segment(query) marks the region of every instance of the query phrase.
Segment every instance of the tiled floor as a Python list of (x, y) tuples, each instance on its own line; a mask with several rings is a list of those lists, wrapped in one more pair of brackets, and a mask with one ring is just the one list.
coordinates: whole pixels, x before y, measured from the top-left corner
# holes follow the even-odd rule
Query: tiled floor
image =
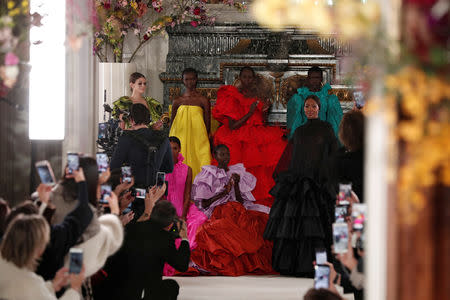
[[(263, 299), (280, 300), (302, 300), (303, 296), (313, 285), (313, 280), (311, 279), (289, 277), (285, 277), (274, 275), (269, 275), (265, 276), (243, 276), (237, 277), (215, 276), (185, 277), (171, 277), (180, 284), (180, 291), (179, 300), (202, 300), (207, 299), (228, 300), (237, 299), (241, 300), (252, 299), (265, 300)], [(345, 294), (345, 298), (350, 300), (354, 297), (348, 297)]]

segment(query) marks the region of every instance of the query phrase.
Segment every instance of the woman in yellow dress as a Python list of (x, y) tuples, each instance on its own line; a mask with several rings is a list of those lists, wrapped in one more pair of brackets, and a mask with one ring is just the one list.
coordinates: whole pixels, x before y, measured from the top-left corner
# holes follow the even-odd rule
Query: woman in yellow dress
[(210, 165), (211, 161), (211, 156), (209, 139), (210, 127), (211, 109), (209, 100), (203, 96), (196, 90), (197, 80), (197, 71), (191, 68), (187, 68), (182, 72), (183, 83), (186, 88), (185, 93), (180, 97), (174, 100), (172, 106), (171, 127), (169, 136), (176, 136), (181, 142), (182, 153), (185, 158), (185, 163), (192, 168), (192, 180), (201, 171), (201, 167), (205, 165)]
[(151, 118), (151, 122), (149, 125), (155, 129), (159, 129), (163, 123), (160, 120), (163, 112), (162, 105), (158, 101), (151, 97), (147, 96), (143, 96), (146, 90), (147, 84), (146, 79), (144, 75), (138, 72), (135, 72), (130, 75), (129, 82), (132, 94), (130, 97), (126, 96), (121, 97), (117, 100), (113, 102), (113, 117), (121, 120), (120, 125), (122, 129), (129, 129), (130, 125), (128, 119), (123, 117), (124, 114), (129, 114), (130, 109), (132, 104), (140, 103), (146, 106), (150, 113)]

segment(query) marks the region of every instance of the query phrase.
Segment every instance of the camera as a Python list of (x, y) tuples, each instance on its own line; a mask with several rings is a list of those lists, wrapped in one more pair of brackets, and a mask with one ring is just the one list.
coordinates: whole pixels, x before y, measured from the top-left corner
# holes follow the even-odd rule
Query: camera
[(182, 221), (180, 219), (176, 218), (175, 217), (171, 231), (175, 238), (179, 238), (180, 236), (180, 229), (182, 225)]

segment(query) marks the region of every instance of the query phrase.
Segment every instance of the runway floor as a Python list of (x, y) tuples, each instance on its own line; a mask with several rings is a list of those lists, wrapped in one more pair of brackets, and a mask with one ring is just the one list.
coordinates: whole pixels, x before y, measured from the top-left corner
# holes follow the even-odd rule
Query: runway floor
[[(299, 300), (303, 299), (303, 295), (313, 286), (313, 280), (311, 279), (288, 277), (276, 275), (267, 275), (263, 276), (242, 276), (238, 277), (218, 276), (180, 277), (168, 277), (176, 280), (180, 286), (179, 300), (201, 300), (205, 299), (230, 300), (258, 299), (259, 300), (268, 299), (275, 300)], [(345, 299), (353, 300), (353, 295), (344, 295)]]

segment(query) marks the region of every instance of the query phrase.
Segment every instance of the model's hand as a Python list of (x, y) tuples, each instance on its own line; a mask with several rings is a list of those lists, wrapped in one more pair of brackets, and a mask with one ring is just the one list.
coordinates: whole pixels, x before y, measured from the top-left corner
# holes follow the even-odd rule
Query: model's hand
[(229, 194), (231, 190), (234, 183), (234, 180), (232, 176), (225, 187), (225, 191), (223, 191), (227, 194)]
[(258, 104), (259, 104), (259, 100), (255, 101), (255, 102), (251, 104), (250, 108), (249, 113), (252, 114), (254, 113), (256, 109)]
[(240, 180), (240, 175), (236, 173), (233, 173), (231, 177), (232, 177), (234, 184), (235, 185), (239, 184)]

